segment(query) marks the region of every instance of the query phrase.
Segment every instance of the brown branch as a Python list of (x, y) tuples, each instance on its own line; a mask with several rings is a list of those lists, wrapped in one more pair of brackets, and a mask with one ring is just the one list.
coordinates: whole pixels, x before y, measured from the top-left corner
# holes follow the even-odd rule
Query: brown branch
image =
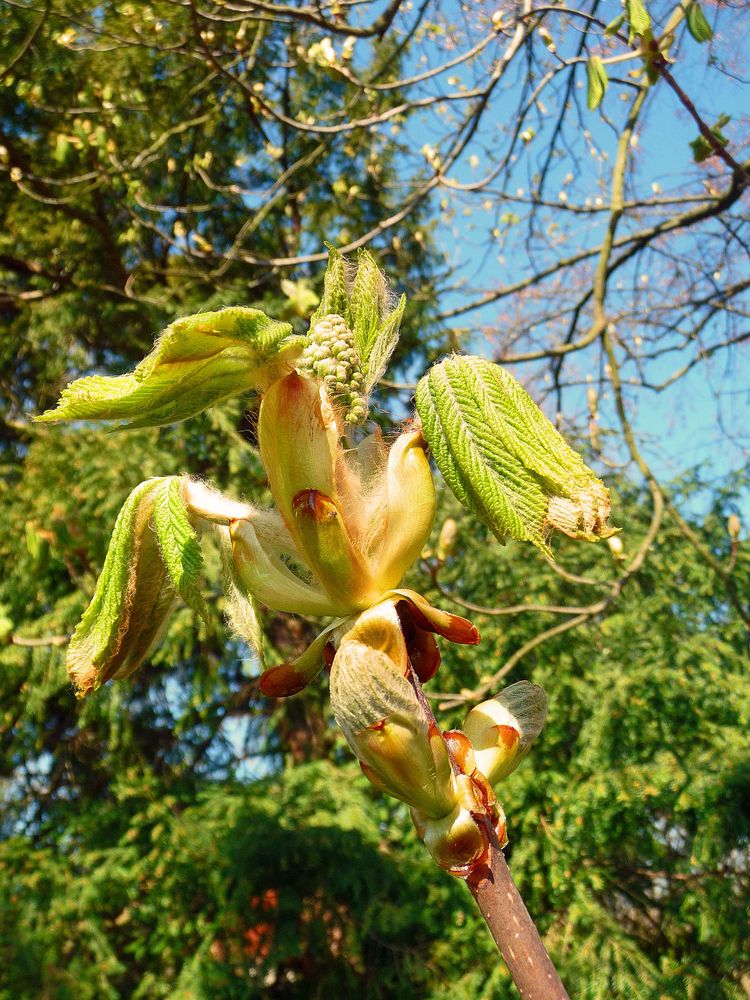
[(667, 67), (665, 56), (660, 55), (654, 59), (653, 65), (658, 71), (660, 75), (671, 88), (695, 122), (701, 134), (711, 146), (715, 154), (721, 158), (731, 169), (743, 187), (750, 185), (750, 174), (747, 169), (734, 158), (716, 136), (700, 115), (688, 95), (684, 92)]
[(438, 579), (440, 570), (443, 566), (442, 562), (434, 563), (423, 560), (424, 568), (429, 575), (433, 585), (442, 596), (465, 609), (475, 613), (490, 616), (501, 616), (532, 612), (571, 615), (577, 615), (588, 611), (588, 606), (549, 605), (528, 603), (516, 605), (496, 606), (490, 607), (476, 604), (461, 597), (443, 586)]
[(4, 68), (0, 70), (0, 81), (10, 76), (12, 72), (25, 56), (30, 49), (44, 24), (50, 11), (51, 4), (51, 0), (46, 0), (45, 6), (37, 21), (32, 27), (16, 53), (10, 60)]
[[(741, 175), (735, 175), (726, 191), (712, 199), (710, 203), (662, 221), (650, 227), (619, 237), (613, 241), (612, 249), (628, 248), (609, 266), (609, 274), (659, 237), (680, 229), (690, 228), (700, 222), (719, 215), (738, 201), (744, 191), (744, 185), (739, 182)], [(599, 254), (602, 246), (584, 249), (557, 261), (529, 276), (496, 290), (479, 299), (442, 312), (437, 318), (443, 322), (484, 307), (523, 290), (539, 284), (545, 279), (558, 274), (561, 269), (572, 267)], [(517, 363), (565, 354), (591, 344), (588, 333), (573, 343), (553, 346), (545, 350), (532, 351), (506, 356), (500, 359), (503, 363)]]
[(25, 637), (12, 635), (9, 640), (10, 644), (22, 647), (62, 646), (68, 643), (70, 637), (66, 636), (32, 637)]
[(488, 864), (477, 868), (467, 879), (467, 885), (475, 900), (505, 961), (523, 1000), (570, 1000), (513, 880), (503, 853), (495, 839), (495, 844), (491, 848)]
[(393, 0), (385, 10), (368, 26), (351, 25), (344, 19), (329, 20), (319, 13), (309, 7), (296, 7), (286, 4), (275, 4), (258, 0), (252, 0), (243, 7), (237, 6), (233, 8), (251, 16), (259, 12), (269, 14), (272, 19), (281, 18), (285, 20), (307, 22), (335, 34), (351, 35), (360, 38), (374, 37), (382, 39), (399, 10), (402, 0)]

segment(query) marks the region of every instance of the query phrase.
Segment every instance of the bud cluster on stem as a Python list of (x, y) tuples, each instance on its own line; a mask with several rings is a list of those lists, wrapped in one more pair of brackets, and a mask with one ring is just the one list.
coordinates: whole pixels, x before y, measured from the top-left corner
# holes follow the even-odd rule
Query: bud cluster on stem
[[(504, 814), (493, 789), (493, 783), (513, 771), (542, 729), (547, 700), (542, 689), (525, 681), (511, 686), (497, 698), (480, 706), (467, 716), (465, 731), (441, 732), (421, 688), (420, 678), (412, 666), (396, 603), (389, 599), (363, 612), (344, 636), (333, 659), (330, 682), (331, 704), (338, 723), (358, 758), (365, 775), (374, 785), (408, 804), (417, 831), (437, 864), (454, 874), (465, 876), (488, 858), (490, 830), (502, 846), (507, 842)], [(478, 751), (484, 770), (477, 764)]]
[[(159, 426), (189, 417), (226, 398), (252, 390), (260, 394), (258, 446), (275, 507), (261, 511), (184, 475), (150, 480), (134, 489), (119, 515), (96, 592), (69, 645), (67, 667), (80, 696), (136, 670), (156, 646), (179, 599), (203, 616), (201, 535), (214, 532), (222, 543), (227, 615), (233, 629), (262, 655), (261, 607), (330, 619), (318, 636), (296, 660), (264, 669), (258, 681), (263, 694), (278, 697), (298, 694), (328, 664), (332, 711), (370, 783), (408, 804), (416, 829), (437, 865), (478, 887), (481, 872), (493, 872), (507, 839), (505, 816), (494, 787), (517, 767), (543, 729), (547, 698), (540, 687), (521, 680), (470, 711), (461, 729), (441, 732), (421, 687), (437, 672), (441, 657), (435, 636), (460, 644), (478, 644), (480, 634), (468, 620), (434, 607), (420, 594), (403, 586), (403, 578), (425, 549), (433, 528), (437, 500), (427, 449), (458, 499), (500, 538), (527, 539), (548, 555), (552, 529), (583, 539), (609, 538), (615, 553), (618, 543), (608, 525), (608, 490), (563, 439), (512, 375), (483, 359), (454, 356), (433, 367), (416, 388), (417, 418), (388, 444), (378, 428), (364, 432), (370, 397), (396, 345), (406, 300), (394, 300), (370, 252), (362, 251), (354, 268), (332, 247), (320, 300), (306, 336), (252, 308), (236, 307), (174, 321), (149, 354), (128, 376), (80, 378), (65, 390), (58, 408), (41, 416), (46, 421), (78, 418), (129, 421), (128, 426)], [(450, 517), (442, 524), (434, 554), (443, 563), (457, 547), (458, 524)], [(727, 528), (735, 544), (741, 529), (738, 521)]]

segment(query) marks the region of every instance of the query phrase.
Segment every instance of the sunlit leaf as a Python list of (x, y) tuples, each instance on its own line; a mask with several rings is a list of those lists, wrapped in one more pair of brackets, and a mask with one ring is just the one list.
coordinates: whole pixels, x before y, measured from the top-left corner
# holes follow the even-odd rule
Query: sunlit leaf
[(687, 6), (686, 17), (687, 25), (691, 35), (699, 43), (703, 43), (713, 39), (714, 33), (703, 12), (701, 5), (694, 0)]
[(592, 56), (587, 63), (587, 102), (589, 110), (594, 110), (600, 105), (608, 86), (608, 78), (607, 73), (601, 58), (597, 56)]
[(593, 540), (613, 533), (606, 525), (610, 507), (608, 490), (556, 430), (516, 379), (501, 367), (481, 358), (456, 355), (433, 367), (419, 382), (415, 399), (425, 435), (441, 473), (459, 501), (483, 520), (502, 542), (508, 537), (529, 541), (549, 555), (548, 537), (555, 528), (573, 537)]
[(177, 320), (164, 330), (149, 355), (129, 374), (113, 377), (95, 375), (79, 379), (64, 389), (58, 407), (37, 417), (40, 422), (85, 419), (126, 421), (127, 428), (159, 426), (187, 419), (223, 399), (255, 389), (262, 389), (288, 370), (292, 361), (302, 350), (303, 338), (294, 336), (290, 324), (272, 320), (259, 310), (242, 307), (233, 307), (214, 312), (200, 314)]
[(651, 25), (651, 19), (647, 10), (641, 0), (626, 0), (626, 9), (631, 38), (635, 36), (643, 36)]

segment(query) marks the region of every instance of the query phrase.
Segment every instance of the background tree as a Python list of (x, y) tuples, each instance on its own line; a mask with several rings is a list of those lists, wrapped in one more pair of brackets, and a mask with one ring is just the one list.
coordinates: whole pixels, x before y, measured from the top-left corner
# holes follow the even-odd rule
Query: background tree
[[(370, 244), (410, 303), (402, 345), (379, 413), (384, 426), (400, 420), (424, 361), (458, 345), (511, 365), (618, 488), (623, 551), (558, 546), (556, 567), (516, 546), (500, 549), (444, 501), (460, 532), (452, 555), (434, 545), (422, 568), (434, 591), (483, 608), (480, 651), (452, 650), (433, 685), (438, 703), (457, 714), (506, 675), (538, 680), (551, 694), (550, 721), (540, 746), (507, 786), (512, 867), (573, 994), (586, 997), (747, 996), (747, 679), (748, 565), (737, 517), (746, 501), (746, 396), (740, 375), (748, 312), (746, 112), (741, 58), (749, 14), (726, 4), (686, 7), (678, 24), (669, 4), (627, 2), (618, 27), (619, 4), (360, 3), (5, 3), (0, 52), (0, 240), (2, 516), (2, 824), (1, 987), (7, 997), (331, 995), (512, 996), (462, 886), (425, 870), (403, 809), (359, 784), (331, 725), (323, 685), (279, 707), (258, 695), (255, 663), (240, 643), (225, 644), (218, 592), (198, 633), (183, 610), (147, 671), (78, 707), (62, 668), (63, 644), (91, 594), (116, 512), (135, 480), (187, 470), (258, 501), (265, 498), (251, 415), (232, 402), (174, 429), (118, 435), (32, 428), (29, 417), (52, 403), (67, 380), (89, 370), (126, 371), (148, 348), (156, 331), (177, 315), (224, 303), (256, 304), (303, 327), (316, 301), (326, 238), (347, 250)], [(267, 627), (274, 657), (286, 657), (312, 636), (306, 621), (276, 614)], [(673, 33), (668, 62), (649, 45)]]

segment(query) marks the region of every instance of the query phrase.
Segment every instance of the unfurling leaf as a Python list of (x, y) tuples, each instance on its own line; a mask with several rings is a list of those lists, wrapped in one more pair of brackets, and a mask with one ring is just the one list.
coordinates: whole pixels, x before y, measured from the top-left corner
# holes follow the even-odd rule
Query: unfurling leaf
[(328, 262), (324, 278), (324, 289), (318, 308), (312, 316), (310, 321), (311, 327), (319, 320), (328, 315), (335, 314), (343, 317), (347, 323), (350, 323), (348, 286), (345, 259), (341, 253), (333, 247), (327, 244), (329, 252)]
[(690, 33), (696, 42), (701, 43), (712, 40), (714, 35), (713, 31), (704, 14), (701, 5), (694, 0), (687, 6), (686, 17), (687, 25)]
[(163, 559), (172, 584), (187, 606), (201, 617), (205, 617), (205, 607), (200, 587), (203, 560), (198, 537), (190, 520), (185, 494), (186, 482), (180, 477), (171, 477), (157, 490), (154, 507), (154, 524)]
[(647, 32), (651, 25), (651, 20), (649, 14), (641, 0), (626, 0), (626, 10), (630, 31), (631, 40), (636, 36), (642, 36)]
[(129, 374), (113, 377), (95, 375), (78, 379), (64, 389), (58, 407), (35, 418), (41, 421), (77, 420), (82, 419), (127, 421), (126, 428), (159, 426), (187, 419), (226, 398), (254, 390), (263, 390), (275, 379), (286, 373), (303, 348), (304, 338), (293, 335), (290, 324), (272, 320), (259, 310), (243, 307), (229, 308), (179, 319), (166, 328), (147, 357)]
[(152, 524), (156, 494), (167, 480), (153, 479), (141, 484), (130, 494), (118, 516), (102, 571), (94, 595), (69, 644), (66, 662), (68, 673), (81, 697), (110, 679), (127, 677), (136, 670), (158, 642), (176, 600), (176, 593), (168, 574)]
[(588, 60), (587, 67), (587, 102), (589, 110), (594, 110), (600, 105), (608, 86), (608, 77), (603, 63), (600, 57), (594, 56)]
[(196, 613), (204, 615), (205, 609), (199, 586), (203, 563), (198, 540), (189, 515), (190, 506), (186, 499), (189, 481), (179, 476), (146, 480), (131, 493), (118, 515), (103, 568), (94, 595), (69, 644), (66, 666), (79, 695), (84, 695), (109, 680), (127, 677), (138, 668), (158, 643), (179, 597)]
[(441, 473), (459, 501), (485, 522), (502, 543), (508, 537), (530, 541), (546, 554), (551, 555), (547, 540), (555, 528), (572, 537), (594, 540), (614, 533), (606, 524), (610, 509), (609, 492), (576, 452), (572, 450), (513, 376), (497, 365), (477, 357), (454, 356), (433, 367), (417, 384), (416, 403), (424, 434)]
[(623, 25), (625, 20), (625, 14), (620, 14), (605, 27), (604, 33), (605, 37), (611, 37), (617, 34)]
[(406, 303), (406, 298), (403, 294), (392, 310), (384, 314), (382, 324), (371, 341), (367, 346), (364, 360), (366, 377), (365, 392), (371, 391), (385, 372), (390, 358), (398, 342), (401, 323)]

